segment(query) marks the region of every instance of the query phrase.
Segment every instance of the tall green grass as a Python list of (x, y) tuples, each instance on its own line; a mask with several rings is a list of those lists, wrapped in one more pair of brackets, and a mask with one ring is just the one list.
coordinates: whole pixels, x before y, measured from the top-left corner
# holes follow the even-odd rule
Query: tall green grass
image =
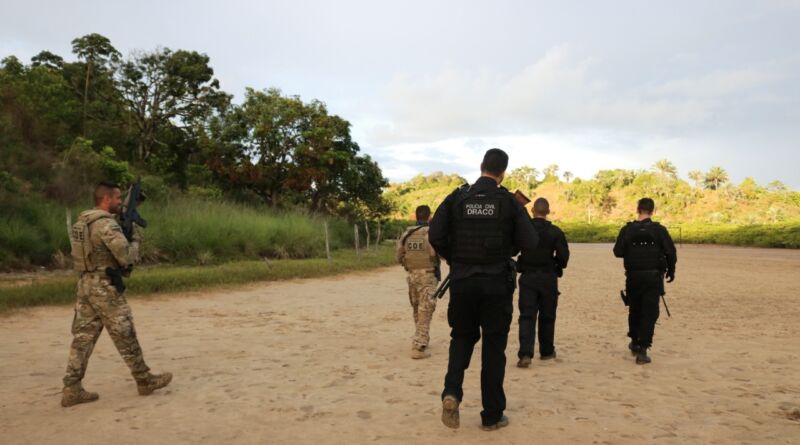
[[(215, 288), (253, 282), (324, 276), (351, 271), (363, 270), (395, 264), (394, 248), (386, 243), (377, 250), (366, 251), (357, 256), (351, 249), (337, 251), (333, 253), (332, 261), (322, 258), (287, 260), (255, 261), (239, 261), (210, 266), (158, 266), (135, 270), (131, 278), (126, 281), (128, 296), (136, 296)], [(0, 313), (13, 309), (32, 306), (65, 304), (74, 303), (77, 275), (60, 275), (43, 279), (28, 285), (13, 287), (0, 287)]]
[[(800, 221), (782, 223), (749, 225), (721, 224), (672, 224), (667, 226), (674, 241), (695, 244), (718, 244), (744, 246), (790, 248), (800, 248)], [(609, 224), (603, 223), (593, 224), (569, 222), (561, 223), (556, 223), (563, 229), (569, 242), (614, 242), (623, 224)]]
[[(282, 211), (223, 202), (177, 197), (168, 202), (146, 202), (139, 211), (148, 221), (142, 252), (146, 262), (172, 262), (182, 264), (210, 264), (237, 259), (278, 258), (308, 258), (323, 255), (325, 247), (323, 218), (299, 212)], [(32, 198), (24, 200), (0, 200), (0, 270), (7, 270), (51, 265), (57, 252), (68, 255), (70, 247), (67, 231), (65, 207), (51, 202)], [(336, 218), (329, 218), (330, 247), (334, 249), (353, 245), (353, 228), (346, 221)], [(74, 223), (83, 208), (70, 209)]]

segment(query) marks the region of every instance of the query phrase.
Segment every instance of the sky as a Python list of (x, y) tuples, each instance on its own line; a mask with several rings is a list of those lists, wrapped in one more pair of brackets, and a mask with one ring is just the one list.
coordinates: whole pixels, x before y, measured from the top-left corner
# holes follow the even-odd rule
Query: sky
[(70, 59), (70, 40), (94, 32), (106, 35), (123, 54), (160, 47), (206, 52), (223, 89), (241, 100), (246, 87), (261, 89), (277, 86), (286, 94), (325, 101), (330, 111), (352, 122), (352, 134), (363, 150), (377, 160), (390, 181), (438, 171), (476, 178), (483, 151), (494, 146), (509, 152), (511, 169), (527, 164), (541, 169), (553, 163), (583, 179), (605, 168), (649, 169), (657, 159), (671, 159), (684, 179), (690, 170), (706, 170), (715, 165), (726, 168), (735, 183), (750, 175), (763, 184), (779, 179), (795, 189), (800, 188), (800, 18), (800, 0), (542, 2), (538, 1), (355, 1), (156, 1), (78, 0), (74, 2), (0, 0), (0, 58), (13, 54), (24, 60), (46, 49)]

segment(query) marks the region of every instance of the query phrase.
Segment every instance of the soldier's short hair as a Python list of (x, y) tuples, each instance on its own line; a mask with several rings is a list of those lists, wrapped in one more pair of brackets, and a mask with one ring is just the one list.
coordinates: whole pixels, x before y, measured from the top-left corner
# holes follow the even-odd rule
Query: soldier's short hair
[(415, 212), (417, 221), (428, 221), (428, 218), (429, 220), (431, 214), (431, 210), (429, 206), (425, 205), (421, 205), (416, 208)]
[(115, 183), (107, 181), (102, 181), (96, 185), (94, 192), (94, 199), (95, 205), (100, 204), (104, 197), (111, 195), (115, 189), (120, 189), (119, 185)]
[(550, 213), (549, 203), (546, 198), (540, 197), (535, 200), (533, 206), (533, 211), (535, 215), (546, 215)]
[(509, 158), (507, 154), (502, 150), (498, 148), (491, 148), (485, 154), (481, 166), (481, 171), (495, 176), (499, 176), (505, 172), (508, 166)]
[(653, 199), (645, 197), (639, 200), (637, 206), (637, 211), (650, 214), (654, 212), (655, 208), (655, 204)]

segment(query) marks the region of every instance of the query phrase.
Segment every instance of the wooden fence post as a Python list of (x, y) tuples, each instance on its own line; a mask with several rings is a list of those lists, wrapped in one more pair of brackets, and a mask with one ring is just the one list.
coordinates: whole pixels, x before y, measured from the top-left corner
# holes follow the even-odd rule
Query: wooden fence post
[(364, 223), (366, 235), (366, 248), (365, 250), (369, 251), (370, 249), (371, 236), (369, 228), (368, 221), (365, 221)]
[(382, 231), (381, 230), (381, 224), (380, 220), (378, 220), (377, 225), (377, 234), (375, 246), (375, 248), (376, 252), (379, 248), (379, 247), (381, 240)]
[(327, 220), (324, 220), (325, 243), (326, 254), (328, 262), (330, 263), (331, 261), (330, 245), (329, 240), (329, 235), (328, 224)]
[(358, 225), (356, 222), (354, 225), (354, 236), (355, 250), (357, 256), (359, 253), (359, 236)]

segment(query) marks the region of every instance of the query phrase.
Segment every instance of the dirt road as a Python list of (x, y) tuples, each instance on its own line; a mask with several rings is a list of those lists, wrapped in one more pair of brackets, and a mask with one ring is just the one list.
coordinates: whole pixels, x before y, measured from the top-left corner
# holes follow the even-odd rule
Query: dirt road
[(435, 311), (430, 359), (415, 362), (409, 358), (412, 324), (403, 271), (398, 267), (340, 277), (254, 285), (247, 288), (132, 301), (136, 324), (148, 364), (156, 371), (167, 370), (176, 374), (172, 386), (149, 397), (138, 397), (133, 381), (106, 334), (101, 337), (89, 366), (84, 386), (101, 394), (100, 401), (63, 410), (59, 405), (62, 374), (66, 363), (72, 308), (64, 307), (36, 308), (0, 318), (0, 443), (7, 444), (310, 443), (558, 443), (603, 444), (648, 443), (669, 444), (800, 443), (800, 251), (690, 246), (680, 247), (677, 280), (667, 290), (672, 317), (659, 319), (650, 366), (636, 366), (626, 349), (626, 313), (617, 294), (623, 282), (620, 262), (612, 257), (609, 245), (574, 245), (572, 262), (562, 282), (556, 336), (558, 359), (521, 370), (514, 367), (517, 347), (516, 310), (509, 343), (506, 382), (510, 427), (490, 434), (479, 430), (479, 347), (466, 377), (461, 430), (449, 430), (440, 424), (440, 394), (447, 358), (448, 332), (445, 299)]

